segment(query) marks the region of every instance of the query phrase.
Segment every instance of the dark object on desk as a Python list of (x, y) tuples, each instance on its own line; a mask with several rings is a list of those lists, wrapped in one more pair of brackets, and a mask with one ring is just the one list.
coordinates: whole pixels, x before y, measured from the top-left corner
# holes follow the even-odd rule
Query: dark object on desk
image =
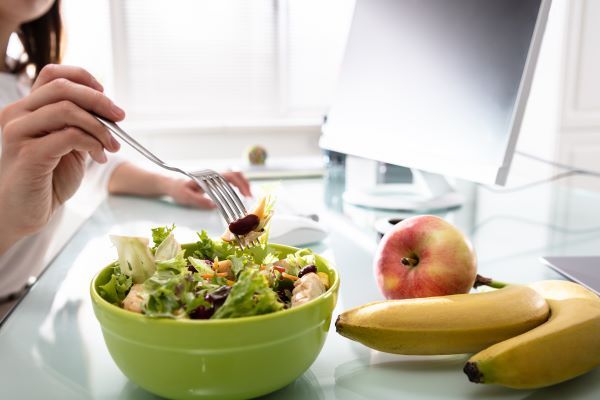
[(400, 222), (406, 218), (396, 217), (388, 217), (379, 219), (375, 223), (375, 227), (378, 237), (379, 241), (388, 231), (392, 229), (393, 226)]
[(413, 183), (413, 175), (411, 169), (404, 167), (386, 163), (378, 162), (377, 177), (377, 184), (396, 183)]
[(565, 277), (570, 280), (580, 284), (600, 295), (600, 256), (548, 256), (541, 259), (544, 264)]

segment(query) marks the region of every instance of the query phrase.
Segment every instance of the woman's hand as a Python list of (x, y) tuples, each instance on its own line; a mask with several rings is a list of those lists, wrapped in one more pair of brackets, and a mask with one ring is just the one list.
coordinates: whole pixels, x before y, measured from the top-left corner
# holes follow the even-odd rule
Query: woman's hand
[[(187, 179), (173, 179), (168, 187), (167, 193), (177, 204), (194, 207), (205, 208), (213, 208), (217, 207), (214, 203), (194, 181)], [(228, 171), (221, 174), (226, 180), (239, 189), (240, 193), (244, 196), (248, 197), (252, 196), (249, 182), (241, 172), (236, 172)]]
[[(112, 194), (120, 194), (153, 197), (169, 196), (179, 205), (202, 208), (215, 208), (216, 206), (213, 202), (193, 180), (177, 178), (160, 174), (141, 168), (136, 165), (129, 162), (123, 162), (115, 168), (110, 177), (108, 184), (108, 191)], [(226, 180), (236, 187), (242, 195), (247, 197), (251, 196), (250, 184), (242, 173), (229, 171), (222, 174)]]
[(15, 241), (22, 237), (39, 231), (48, 221), (55, 210), (75, 193), (84, 175), (85, 159), (88, 153), (96, 162), (106, 163), (105, 149), (115, 153), (119, 148), (119, 144), (101, 123), (94, 118), (93, 113), (114, 121), (122, 120), (126, 114), (104, 95), (102, 86), (84, 69), (69, 66), (49, 65), (42, 69), (28, 96), (4, 108), (0, 114), (0, 126), (2, 130), (2, 154), (0, 160), (0, 219), (3, 225), (3, 232), (8, 232), (10, 237), (0, 243), (0, 254)]

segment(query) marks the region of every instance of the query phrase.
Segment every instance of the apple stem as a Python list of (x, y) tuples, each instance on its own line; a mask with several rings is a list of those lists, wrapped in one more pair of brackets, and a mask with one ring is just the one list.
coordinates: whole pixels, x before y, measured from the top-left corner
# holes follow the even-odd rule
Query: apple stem
[(504, 288), (510, 284), (503, 282), (491, 279), (478, 274), (477, 273), (476, 279), (473, 285), (474, 288), (478, 288), (480, 286), (486, 286), (498, 289)]
[(413, 267), (415, 267), (419, 262), (419, 261), (418, 257), (403, 257), (401, 260), (402, 264), (406, 266)]

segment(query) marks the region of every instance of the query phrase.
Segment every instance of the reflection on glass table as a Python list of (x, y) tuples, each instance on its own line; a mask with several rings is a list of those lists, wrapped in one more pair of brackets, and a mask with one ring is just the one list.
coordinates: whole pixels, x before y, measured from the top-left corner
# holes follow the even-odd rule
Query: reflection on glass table
[[(216, 212), (186, 209), (167, 203), (127, 197), (111, 197), (102, 203), (50, 265), (46, 271), (0, 328), (0, 369), (2, 398), (121, 399), (151, 399), (155, 397), (128, 381), (115, 365), (106, 349), (99, 326), (92, 311), (88, 285), (93, 275), (117, 256), (108, 238), (108, 233), (116, 233), (146, 236), (150, 227), (173, 223), (178, 226), (178, 237), (182, 242), (194, 240), (194, 232), (205, 228), (211, 236), (220, 234), (224, 227)], [(546, 255), (595, 255), (600, 247), (600, 194), (547, 184), (521, 192), (501, 194), (492, 192), (482, 187), (462, 182), (457, 186), (468, 202), (458, 210), (442, 213), (444, 217), (458, 226), (472, 239), (478, 254), (480, 273), (500, 280), (525, 283), (543, 279), (561, 279), (558, 275), (539, 262), (539, 257)], [(562, 398), (595, 399), (600, 397), (600, 369), (567, 383), (536, 391), (520, 391), (469, 383), (461, 368), (465, 355), (435, 357), (413, 357), (384, 354), (343, 338), (330, 329), (327, 340), (318, 358), (306, 373), (292, 384), (265, 397), (269, 399), (340, 399), (389, 398), (458, 399), (471, 398), (522, 399)], [(372, 224), (380, 218), (398, 215), (345, 205), (339, 198), (344, 183), (327, 176), (322, 179), (291, 180), (283, 182), (279, 192), (278, 211), (289, 213), (317, 214), (330, 233), (327, 239), (311, 248), (333, 262), (341, 276), (340, 294), (333, 318), (343, 310), (381, 298), (373, 278), (371, 262), (377, 245), (377, 234)]]

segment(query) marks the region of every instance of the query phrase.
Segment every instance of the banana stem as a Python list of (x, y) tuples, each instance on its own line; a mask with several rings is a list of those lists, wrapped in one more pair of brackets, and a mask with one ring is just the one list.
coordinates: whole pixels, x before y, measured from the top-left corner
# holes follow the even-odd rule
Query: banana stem
[(484, 376), (479, 370), (476, 363), (474, 362), (467, 362), (463, 370), (464, 372), (468, 377), (468, 378), (471, 382), (478, 383), (484, 383)]
[(474, 288), (478, 288), (480, 286), (486, 286), (494, 288), (499, 289), (503, 288), (509, 285), (509, 283), (507, 283), (495, 280), (477, 274), (476, 279), (473, 285)]

